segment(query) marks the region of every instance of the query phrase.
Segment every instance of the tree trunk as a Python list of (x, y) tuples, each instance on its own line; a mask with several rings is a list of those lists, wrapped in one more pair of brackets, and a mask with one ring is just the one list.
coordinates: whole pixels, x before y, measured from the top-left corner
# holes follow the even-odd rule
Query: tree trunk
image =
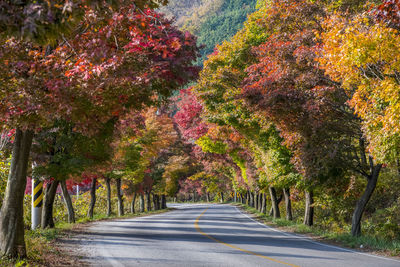
[(224, 201), (224, 194), (225, 193), (221, 192), (221, 201), (219, 202), (223, 203)]
[[(269, 187), (269, 190), (271, 199), (271, 203), (273, 215), (273, 219), (280, 218), (279, 202), (278, 201), (275, 188), (273, 187)], [(281, 198), (282, 200), (282, 195)]]
[(310, 226), (314, 225), (313, 224), (314, 210), (313, 203), (313, 192), (311, 189), (305, 191), (305, 198), (306, 204), (305, 209), (304, 224)]
[(285, 188), (284, 187), (283, 192), (285, 199), (286, 215), (286, 219), (291, 221), (292, 220), (293, 220), (292, 212), (292, 208), (290, 196), (290, 190), (289, 188)]
[(153, 194), (153, 204), (154, 210), (158, 210), (160, 209), (159, 206), (159, 199), (157, 194)]
[[(279, 206), (283, 198), (283, 194), (282, 193), (278, 199), (277, 197), (277, 203), (279, 209)], [(269, 216), (273, 216), (273, 210), (272, 199), (271, 202), (271, 208), (269, 214)]]
[(244, 194), (241, 194), (242, 204), (245, 204), (246, 202), (245, 196), (242, 195)]
[(352, 227), (351, 232), (352, 236), (360, 236), (361, 234), (361, 220), (366, 206), (376, 187), (377, 181), (382, 167), (381, 163), (377, 165), (373, 166), (371, 175), (368, 178), (368, 180), (366, 188), (363, 194), (359, 200), (357, 202), (355, 210), (352, 217)]
[(167, 207), (166, 200), (166, 196), (163, 194), (161, 197), (161, 207), (162, 209), (166, 209)]
[(61, 187), (64, 200), (65, 204), (67, 208), (68, 214), (68, 223), (75, 223), (75, 214), (73, 206), (70, 195), (67, 188), (65, 179), (64, 180), (60, 182)]
[(262, 197), (263, 195), (260, 191), (258, 199), (258, 211), (261, 212), (262, 208)]
[(259, 194), (258, 193), (254, 193), (254, 206), (256, 210), (258, 210), (259, 198)]
[(151, 201), (150, 192), (147, 192), (146, 195), (146, 211), (151, 211)]
[(161, 206), (161, 195), (158, 194), (157, 197), (157, 204), (158, 210), (162, 209)]
[(106, 184), (107, 192), (107, 215), (108, 217), (111, 216), (112, 212), (112, 208), (111, 195), (111, 179), (107, 177), (105, 180)]
[(123, 194), (121, 188), (121, 178), (117, 178), (119, 179), (116, 179), (117, 192), (118, 204), (118, 216), (124, 216), (124, 211), (123, 198)]
[(135, 205), (137, 194), (136, 192), (135, 192), (132, 199), (131, 204), (131, 213), (134, 214), (135, 212)]
[(209, 202), (210, 202), (210, 196), (208, 192), (206, 194), (206, 201)]
[(253, 207), (254, 207), (254, 196), (253, 192), (250, 191), (249, 193), (250, 195), (250, 206)]
[(22, 258), (26, 256), (26, 249), (24, 237), (24, 230), (23, 207), (24, 196), (26, 185), (26, 177), (31, 146), (33, 136), (33, 132), (29, 131), (24, 132), (17, 128), (15, 135), (15, 138), (13, 146), (12, 157), (6, 190), (0, 213), (0, 257), (5, 256), (15, 258), (20, 257)]
[(266, 197), (265, 193), (262, 193), (262, 199), (261, 210), (260, 212), (264, 214), (266, 213)]
[(250, 206), (250, 191), (248, 190), (246, 194), (246, 205)]
[(152, 203), (153, 207), (153, 210), (157, 210), (157, 208), (156, 204), (157, 206), (156, 201), (156, 196), (154, 193), (150, 195), (152, 195), (152, 199), (153, 205)]
[(93, 178), (92, 180), (90, 192), (90, 195), (91, 197), (88, 211), (87, 218), (88, 216), (91, 220), (93, 217), (95, 204), (96, 202), (96, 190), (97, 178)]
[(145, 210), (145, 204), (144, 197), (144, 193), (141, 193), (140, 196), (140, 212), (144, 212)]
[(52, 184), (47, 184), (46, 190), (45, 193), (43, 205), (43, 209), (41, 225), (43, 229), (48, 228), (54, 228), (53, 211), (53, 206), (56, 194), (59, 181), (55, 180), (50, 183)]

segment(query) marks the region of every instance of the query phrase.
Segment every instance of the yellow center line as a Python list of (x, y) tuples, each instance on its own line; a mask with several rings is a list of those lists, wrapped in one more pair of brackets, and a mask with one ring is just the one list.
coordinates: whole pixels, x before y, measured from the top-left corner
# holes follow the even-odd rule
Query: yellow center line
[(204, 236), (216, 242), (224, 245), (237, 250), (256, 256), (272, 261), (278, 263), (294, 267), (298, 267), (300, 266), (296, 265), (277, 260), (273, 258), (262, 255), (236, 246), (228, 243), (226, 243), (207, 234), (201, 230), (198, 224), (200, 219), (202, 216), (209, 208), (207, 208), (198, 216), (194, 224), (197, 231)]

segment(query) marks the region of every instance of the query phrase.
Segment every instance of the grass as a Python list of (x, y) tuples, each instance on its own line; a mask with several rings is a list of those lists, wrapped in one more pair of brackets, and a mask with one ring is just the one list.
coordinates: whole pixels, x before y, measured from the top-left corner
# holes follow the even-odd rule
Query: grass
[(359, 237), (353, 237), (349, 232), (349, 226), (345, 232), (336, 232), (329, 229), (322, 229), (321, 227), (315, 226), (310, 227), (299, 222), (287, 220), (283, 218), (275, 219), (265, 214), (259, 212), (255, 209), (246, 205), (236, 203), (236, 204), (249, 213), (256, 215), (256, 219), (266, 224), (288, 232), (292, 232), (301, 234), (305, 234), (318, 240), (349, 248), (356, 249), (362, 248), (363, 251), (373, 252), (387, 256), (393, 256), (400, 257), (400, 240), (387, 240), (385, 239), (367, 235), (363, 235)]
[(172, 210), (171, 208), (162, 210), (145, 212), (141, 213), (129, 214), (119, 217), (115, 215), (108, 217), (104, 214), (96, 214), (92, 219), (88, 218), (80, 218), (75, 224), (71, 224), (64, 222), (60, 222), (56, 223), (56, 227), (51, 229), (38, 229), (25, 231), (25, 238), (27, 253), (27, 259), (14, 259), (0, 258), (0, 266), (14, 266), (18, 267), (23, 266), (45, 266), (76, 265), (78, 259), (77, 259), (62, 252), (57, 246), (57, 239), (69, 236), (73, 230), (83, 226), (85, 224), (96, 221), (131, 218), (146, 216), (166, 212)]

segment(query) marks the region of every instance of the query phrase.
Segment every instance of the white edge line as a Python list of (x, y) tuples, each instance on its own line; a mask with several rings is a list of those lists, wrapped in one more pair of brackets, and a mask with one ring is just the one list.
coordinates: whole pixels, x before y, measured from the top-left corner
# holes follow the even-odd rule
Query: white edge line
[(400, 263), (400, 261), (395, 259), (379, 256), (367, 253), (360, 252), (353, 250), (335, 246), (322, 243), (313, 240), (303, 236), (301, 236), (294, 234), (285, 232), (264, 224), (252, 218), (246, 214), (244, 213), (235, 206), (231, 205), (233, 207), (243, 215), (247, 217), (251, 220), (264, 227), (269, 229), (283, 234), (284, 235), (294, 237), (298, 239), (301, 239), (305, 241), (319, 245), (344, 251), (371, 257), (387, 260), (398, 262)]

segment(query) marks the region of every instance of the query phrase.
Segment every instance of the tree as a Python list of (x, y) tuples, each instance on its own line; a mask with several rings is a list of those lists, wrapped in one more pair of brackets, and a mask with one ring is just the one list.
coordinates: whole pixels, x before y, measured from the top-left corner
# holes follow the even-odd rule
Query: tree
[[(272, 30), (265, 27), (262, 21), (267, 20), (269, 15), (268, 8), (269, 4), (260, 3), (259, 9), (251, 15), (245, 23), (245, 27), (236, 34), (230, 42), (225, 42), (221, 45), (216, 47), (215, 51), (205, 63), (205, 67), (200, 75), (199, 82), (193, 89), (203, 107), (203, 116), (213, 123), (230, 127), (232, 136), (236, 136), (241, 150), (246, 151), (246, 157), (237, 157), (234, 152), (230, 155), (241, 171), (242, 175), (237, 175), (246, 178), (251, 174), (260, 178), (255, 178), (253, 182), (246, 181), (247, 185), (253, 190), (264, 192), (269, 191), (268, 187), (273, 185), (286, 186), (293, 185), (293, 179), (283, 184), (284, 177), (295, 170), (290, 162), (291, 153), (281, 142), (280, 133), (268, 118), (256, 114), (248, 109), (240, 98), (242, 98), (242, 88), (247, 74), (245, 70), (252, 64), (256, 63), (257, 59), (252, 52), (252, 48), (259, 45), (266, 40)], [(237, 178), (237, 183), (243, 186), (241, 178)], [(281, 170), (273, 172), (278, 165)], [(232, 139), (229, 135), (228, 139)]]
[(400, 4), (399, 0), (384, 0), (380, 5), (376, 5), (372, 10), (372, 14), (375, 18), (377, 20), (382, 23), (386, 24), (386, 26), (400, 30), (400, 17), (399, 13), (400, 9)]
[[(124, 179), (134, 191), (133, 194), (140, 193), (142, 198), (145, 193), (147, 197), (147, 207), (150, 208), (151, 202), (151, 195), (153, 195), (154, 208), (157, 209), (161, 206), (165, 207), (165, 197), (159, 195), (166, 195), (166, 181), (163, 177), (170, 158), (177, 153), (179, 149), (177, 145), (179, 137), (172, 120), (162, 107), (158, 109), (150, 108), (142, 113), (143, 124), (139, 127), (120, 129), (119, 137), (116, 140), (112, 172), (116, 175), (118, 179)], [(160, 200), (164, 201), (161, 205)]]
[[(114, 121), (109, 121), (96, 135), (89, 137), (77, 132), (73, 131), (73, 124), (63, 121), (56, 121), (50, 128), (42, 128), (36, 135), (34, 139), (33, 152), (33, 159), (36, 163), (36, 167), (33, 171), (37, 177), (50, 178), (54, 181), (48, 185), (48, 188), (54, 182), (56, 187), (60, 183), (67, 208), (70, 222), (74, 221), (74, 212), (71, 200), (67, 188), (66, 181), (71, 177), (81, 176), (84, 171), (95, 168), (101, 164), (103, 164), (110, 158), (110, 146), (114, 125)], [(54, 195), (49, 198), (45, 196), (42, 225), (43, 228), (50, 227), (54, 227), (54, 223), (47, 223), (53, 221), (51, 212), (57, 187), (50, 192)], [(50, 198), (51, 202), (46, 201)]]
[(306, 210), (304, 224), (313, 225), (313, 207), (312, 188), (324, 179), (338, 177), (343, 173), (342, 160), (348, 149), (345, 139), (348, 128), (353, 129), (351, 113), (347, 113), (345, 107), (346, 96), (341, 88), (327, 78), (315, 62), (316, 55), (314, 51), (318, 41), (314, 33), (322, 30), (317, 22), (326, 15), (318, 5), (303, 1), (273, 1), (267, 10), (268, 15), (262, 24), (271, 34), (266, 42), (254, 49), (259, 62), (248, 68), (249, 77), (245, 82), (242, 98), (246, 101), (246, 106), (263, 118), (275, 124), (284, 140), (284, 144), (293, 151), (293, 163), (299, 173), (303, 175), (307, 186), (306, 195)]
[[(50, 125), (53, 121), (62, 117), (72, 122), (76, 130), (92, 135), (105, 123), (132, 108), (139, 109), (144, 105), (152, 103), (155, 95), (162, 97), (170, 95), (173, 89), (180, 86), (196, 75), (197, 68), (192, 67), (192, 61), (196, 59), (197, 51), (194, 36), (177, 31), (169, 22), (153, 11), (149, 10), (142, 12), (137, 11), (134, 6), (123, 6), (110, 18), (99, 16), (87, 16), (82, 24), (89, 27), (85, 33), (80, 32), (69, 40), (63, 42), (55, 49), (38, 47), (33, 43), (28, 43), (12, 38), (1, 43), (0, 52), (2, 74), (0, 78), (0, 94), (3, 100), (0, 109), (4, 123), (17, 129), (10, 175), (10, 189), (7, 189), (0, 222), (0, 249), (3, 254), (12, 256), (25, 255), (25, 247), (23, 237), (22, 212), (23, 188), (25, 187), (27, 166), (34, 131), (41, 127)], [(9, 233), (8, 229), (9, 224), (18, 226), (16, 232)]]
[(353, 171), (362, 174), (370, 181), (364, 196), (360, 200), (356, 208), (353, 219), (353, 235), (359, 233), (361, 216), (378, 178), (381, 165), (374, 162), (372, 158), (367, 159), (359, 121), (347, 105), (348, 96), (341, 84), (327, 77), (316, 61), (320, 47), (319, 33), (324, 31), (318, 21), (326, 17), (324, 10), (321, 6), (305, 1), (273, 1), (269, 9), (269, 15), (264, 24), (267, 29), (274, 29), (273, 33), (264, 44), (254, 50), (258, 57), (259, 62), (248, 68), (249, 77), (246, 81), (243, 93), (243, 98), (251, 110), (274, 123), (284, 139), (286, 144), (293, 152), (293, 163), (297, 170), (305, 179), (306, 193), (306, 209), (304, 223), (309, 225), (313, 224), (313, 188)]
[[(8, 0), (0, 2), (0, 35), (7, 35), (20, 36), (26, 39), (32, 40), (40, 43), (53, 42), (61, 37), (61, 35), (73, 31), (84, 15), (86, 10), (90, 9), (105, 12), (112, 8), (116, 10), (122, 5), (127, 3), (127, 1), (121, 0), (109, 0), (105, 1), (95, 0), (84, 1), (80, 0), (70, 1), (63, 1), (59, 0), (53, 1), (18, 2)], [(167, 4), (168, 0), (136, 0), (130, 2), (140, 8), (148, 7), (155, 8), (161, 5)]]
[[(398, 115), (397, 103), (399, 82), (397, 78), (397, 62), (399, 34), (395, 28), (388, 28), (380, 22), (370, 24), (368, 18), (362, 17), (354, 17), (349, 20), (336, 16), (325, 22), (326, 32), (323, 36), (324, 44), (321, 49), (321, 57), (319, 61), (326, 72), (332, 79), (342, 84), (350, 98), (349, 103), (354, 109), (356, 114), (360, 117), (364, 136), (360, 140), (360, 146), (363, 150), (358, 160), (360, 166), (369, 164), (369, 168), (365, 167), (360, 173), (367, 179), (367, 185), (364, 193), (357, 203), (352, 220), (352, 234), (356, 236), (361, 235), (361, 219), (368, 201), (375, 189), (382, 166), (381, 162), (398, 162), (398, 145), (399, 139), (398, 124), (394, 122)], [(388, 7), (386, 2), (377, 9), (377, 18), (386, 22), (391, 26), (395, 27), (396, 16), (389, 20), (390, 12), (387, 18), (382, 17), (381, 11)], [(369, 146), (367, 152), (365, 146)], [(378, 162), (376, 164), (373, 155)], [(366, 152), (372, 153), (369, 156)]]
[(203, 120), (200, 116), (204, 111), (202, 105), (194, 94), (191, 86), (190, 88), (181, 90), (179, 95), (178, 104), (179, 111), (175, 114), (174, 119), (178, 126), (182, 134), (182, 137), (189, 142), (192, 142), (196, 140), (200, 137), (207, 133), (208, 129), (208, 125)]
[[(351, 98), (349, 102), (354, 111), (362, 120), (363, 131), (368, 142), (368, 150), (379, 162), (396, 162), (399, 158), (400, 129), (397, 122), (400, 117), (400, 110), (397, 104), (399, 98), (397, 93), (400, 83), (398, 61), (400, 33), (397, 29), (387, 27), (381, 23), (369, 22), (367, 18), (360, 17), (349, 20), (342, 17), (334, 17), (326, 23), (327, 31), (323, 36), (324, 43), (320, 61), (329, 76), (336, 81), (341, 83)], [(397, 18), (387, 19), (389, 25), (394, 25)]]

